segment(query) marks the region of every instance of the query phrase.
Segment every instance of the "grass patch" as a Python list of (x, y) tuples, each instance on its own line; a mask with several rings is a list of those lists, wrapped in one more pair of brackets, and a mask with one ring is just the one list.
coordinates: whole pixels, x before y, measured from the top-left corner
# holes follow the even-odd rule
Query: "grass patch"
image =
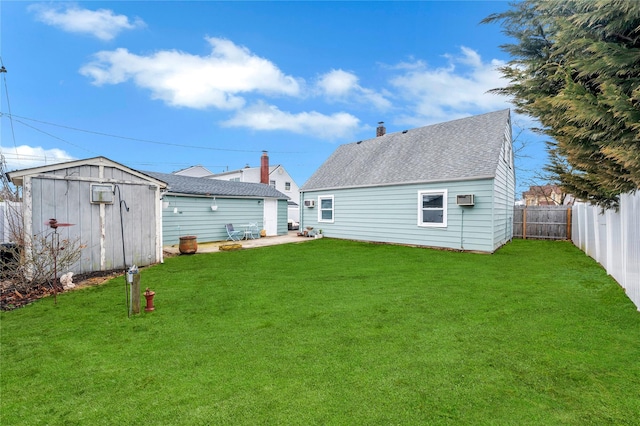
[(127, 319), (122, 277), (104, 285), (58, 296), (57, 307), (49, 297), (23, 309), (1, 313), (1, 424), (160, 424), (167, 425), (230, 424), (514, 424), (635, 425), (640, 408), (640, 315), (619, 286), (596, 263), (567, 242), (516, 240), (492, 255), (449, 252), (405, 247), (323, 239), (311, 243), (282, 245), (242, 251), (177, 257), (142, 271), (141, 285), (156, 291), (155, 311)]

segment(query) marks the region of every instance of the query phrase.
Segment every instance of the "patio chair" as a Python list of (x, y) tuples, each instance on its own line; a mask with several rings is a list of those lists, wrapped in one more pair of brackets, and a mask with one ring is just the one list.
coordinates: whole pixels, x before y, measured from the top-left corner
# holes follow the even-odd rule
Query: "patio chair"
[(249, 227), (249, 230), (251, 234), (251, 238), (255, 239), (260, 238), (260, 231), (257, 223), (251, 223)]
[(231, 240), (232, 241), (240, 241), (244, 234), (244, 231), (240, 231), (234, 230), (233, 225), (231, 224), (226, 224), (225, 226), (228, 236), (227, 241)]

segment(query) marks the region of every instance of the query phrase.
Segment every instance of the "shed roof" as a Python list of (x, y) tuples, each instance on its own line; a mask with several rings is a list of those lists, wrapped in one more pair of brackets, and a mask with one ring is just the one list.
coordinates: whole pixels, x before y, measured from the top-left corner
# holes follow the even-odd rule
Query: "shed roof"
[(150, 176), (168, 183), (168, 191), (175, 194), (220, 196), (274, 198), (279, 199), (288, 199), (290, 198), (268, 185), (257, 183), (238, 182), (214, 179), (193, 177), (171, 174), (145, 171), (144, 173)]
[(510, 116), (509, 109), (503, 110), (389, 134), (362, 141), (339, 146), (302, 187), (302, 191), (325, 189), (416, 183), (495, 177), (502, 147), (510, 124)]
[(41, 175), (57, 171), (63, 169), (84, 166), (101, 166), (112, 167), (126, 172), (136, 176), (141, 179), (157, 184), (161, 188), (166, 188), (166, 183), (162, 179), (158, 179), (147, 174), (145, 174), (104, 157), (100, 156), (92, 158), (77, 160), (18, 170), (6, 173), (7, 176), (14, 184), (19, 186), (23, 184), (24, 177), (29, 176)]

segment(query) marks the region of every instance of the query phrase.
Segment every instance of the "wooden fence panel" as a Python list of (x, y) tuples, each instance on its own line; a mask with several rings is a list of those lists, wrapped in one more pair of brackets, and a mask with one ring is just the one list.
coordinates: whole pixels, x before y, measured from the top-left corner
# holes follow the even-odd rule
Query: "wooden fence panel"
[(563, 240), (570, 239), (571, 233), (571, 208), (567, 206), (516, 206), (514, 210), (514, 215), (513, 234), (514, 238), (533, 239), (546, 239)]

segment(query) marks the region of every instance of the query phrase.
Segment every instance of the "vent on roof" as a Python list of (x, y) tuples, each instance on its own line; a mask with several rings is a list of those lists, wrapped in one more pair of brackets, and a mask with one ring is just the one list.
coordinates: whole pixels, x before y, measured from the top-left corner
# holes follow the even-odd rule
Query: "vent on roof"
[(405, 134), (409, 131), (407, 130), (403, 130), (402, 133)]

